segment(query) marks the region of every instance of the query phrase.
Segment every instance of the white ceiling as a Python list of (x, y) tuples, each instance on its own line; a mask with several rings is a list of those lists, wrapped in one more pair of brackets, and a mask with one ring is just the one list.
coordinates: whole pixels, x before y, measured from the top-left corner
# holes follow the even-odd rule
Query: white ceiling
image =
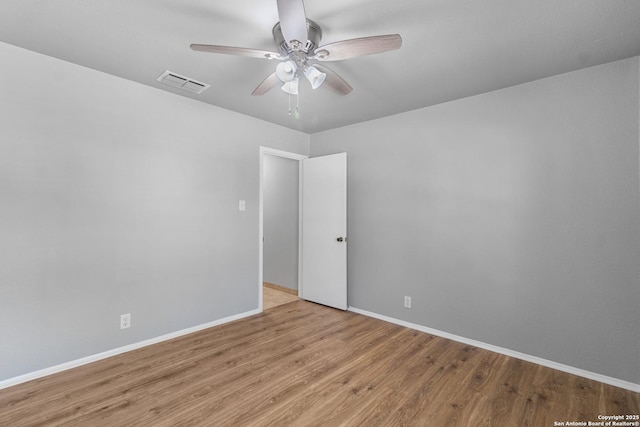
[[(640, 54), (640, 0), (305, 0), (306, 16), (320, 25), (324, 34), (322, 44), (352, 38), (399, 32), (404, 41), (400, 50), (345, 61), (325, 63), (355, 88), (349, 95), (340, 95), (325, 86), (313, 91), (306, 82), (301, 82), (300, 99), (301, 115), (299, 119), (288, 115), (288, 95), (277, 88), (262, 97), (250, 96), (253, 89), (275, 69), (275, 61), (195, 52), (188, 47), (192, 43), (229, 45), (274, 51), (271, 29), (277, 21), (276, 0), (1, 0), (0, 5), (0, 41), (21, 47), (308, 133), (312, 133), (457, 99)], [(155, 80), (166, 69), (212, 86), (199, 96), (163, 85)]]

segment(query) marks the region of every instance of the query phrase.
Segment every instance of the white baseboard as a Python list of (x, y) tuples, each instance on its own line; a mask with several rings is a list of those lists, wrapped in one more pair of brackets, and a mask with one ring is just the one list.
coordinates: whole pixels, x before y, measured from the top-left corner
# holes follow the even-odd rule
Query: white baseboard
[(561, 371), (621, 388), (640, 393), (640, 384), (638, 384), (603, 375), (544, 359), (539, 357), (526, 354), (456, 335), (386, 316), (353, 307), (348, 307), (349, 311), (409, 328), (455, 341), (501, 354)]
[(199, 325), (178, 331), (125, 346), (58, 365), (15, 377), (0, 381), (0, 390), (9, 387), (40, 378), (56, 373), (84, 365), (137, 349), (158, 343), (220, 325), (261, 313), (260, 309), (247, 312), (227, 317), (208, 323)]
[[(498, 353), (551, 368), (625, 389), (635, 392), (640, 394), (640, 385), (573, 367), (530, 355), (459, 336), (427, 327), (371, 312), (353, 307), (348, 307), (349, 311), (441, 337)], [(216, 326), (261, 313), (260, 309), (247, 312), (243, 313), (157, 337), (104, 352), (40, 370), (5, 380), (0, 381), (0, 390), (9, 387), (40, 378), (120, 354)]]

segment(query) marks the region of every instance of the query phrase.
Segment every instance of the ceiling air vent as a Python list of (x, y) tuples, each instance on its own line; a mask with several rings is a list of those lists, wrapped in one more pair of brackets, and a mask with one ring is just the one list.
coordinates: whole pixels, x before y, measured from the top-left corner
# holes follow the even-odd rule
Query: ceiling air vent
[(177, 74), (169, 71), (164, 71), (157, 79), (159, 82), (194, 93), (199, 94), (205, 90), (210, 87), (210, 85), (200, 82), (194, 80)]

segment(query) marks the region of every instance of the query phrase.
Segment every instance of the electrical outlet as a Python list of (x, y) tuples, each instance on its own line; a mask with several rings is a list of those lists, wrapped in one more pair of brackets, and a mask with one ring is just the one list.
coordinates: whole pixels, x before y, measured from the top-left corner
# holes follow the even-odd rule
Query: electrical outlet
[(404, 307), (407, 308), (411, 308), (412, 302), (412, 300), (410, 296), (404, 296)]
[(120, 329), (125, 329), (130, 327), (131, 325), (131, 314), (129, 313), (125, 314), (122, 314), (120, 317)]

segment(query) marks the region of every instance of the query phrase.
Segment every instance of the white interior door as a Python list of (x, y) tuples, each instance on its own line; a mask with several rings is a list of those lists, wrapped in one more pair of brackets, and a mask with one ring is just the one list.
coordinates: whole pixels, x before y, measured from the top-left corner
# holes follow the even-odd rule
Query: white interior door
[(301, 295), (303, 299), (344, 310), (347, 310), (347, 258), (346, 219), (347, 205), (346, 200), (347, 157), (346, 152), (332, 155), (310, 158), (302, 161), (302, 209), (301, 246), (302, 250), (301, 277)]

